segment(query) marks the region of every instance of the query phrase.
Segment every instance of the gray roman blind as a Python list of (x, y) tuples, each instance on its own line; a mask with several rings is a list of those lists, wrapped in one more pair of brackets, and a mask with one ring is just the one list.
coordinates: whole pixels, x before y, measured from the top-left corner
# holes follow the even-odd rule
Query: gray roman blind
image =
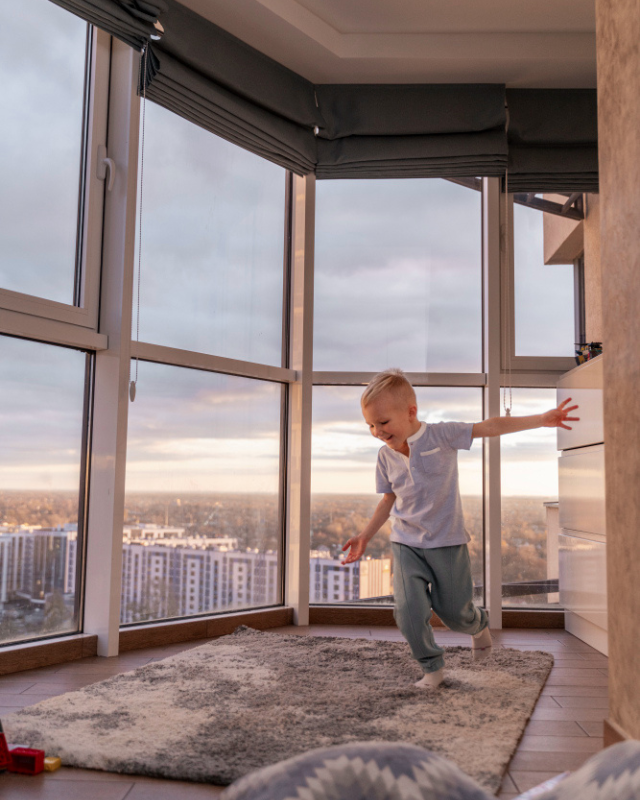
[(519, 89), (506, 91), (509, 111), (509, 166), (508, 187), (510, 192), (538, 192), (543, 191), (598, 192), (597, 110), (596, 89)]
[(147, 67), (147, 97), (203, 127), (255, 153), (300, 174), (316, 173), (318, 178), (476, 176), (505, 174), (507, 158), (503, 85), (390, 86), (386, 85), (315, 85), (173, 0), (167, 0), (168, 9), (163, 21), (166, 32), (161, 42), (151, 44)]
[(138, 50), (142, 49), (147, 41), (153, 36), (161, 36), (162, 27), (155, 24), (159, 22), (159, 16), (167, 9), (164, 0), (50, 0), (56, 4), (123, 41)]
[[(595, 90), (507, 90), (503, 85), (487, 84), (391, 85), (315, 85), (174, 0), (163, 0), (167, 8), (161, 19), (166, 31), (161, 41), (150, 43), (147, 57), (146, 96), (196, 124), (260, 156), (302, 175), (314, 172), (319, 179), (504, 176), (508, 166), (510, 191), (597, 191), (597, 143)], [(128, 7), (135, 0), (93, 0), (101, 4)], [(510, 119), (507, 136), (505, 101), (508, 105)]]
[(472, 84), (444, 84), (440, 85), (320, 85), (316, 87), (317, 100), (325, 122), (318, 135), (318, 162), (316, 172), (318, 178), (376, 178), (498, 176), (505, 173), (507, 161), (507, 145), (505, 131), (505, 91), (502, 85)]

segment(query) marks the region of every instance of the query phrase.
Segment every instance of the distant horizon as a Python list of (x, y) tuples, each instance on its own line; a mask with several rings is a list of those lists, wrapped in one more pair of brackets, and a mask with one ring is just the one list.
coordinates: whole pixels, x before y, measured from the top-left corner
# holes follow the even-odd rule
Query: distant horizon
[[(151, 496), (155, 495), (172, 496), (178, 498), (185, 496), (204, 496), (219, 495), (240, 497), (257, 495), (278, 497), (275, 493), (258, 491), (250, 492), (213, 491), (209, 492), (201, 491), (173, 491), (159, 490), (149, 491), (131, 491), (125, 496), (135, 496), (144, 495)], [(32, 494), (36, 495), (57, 494), (78, 495), (79, 491), (68, 489), (54, 489), (50, 490), (36, 489), (0, 489), (0, 496), (4, 494)], [(335, 496), (348, 497), (358, 497), (365, 498), (378, 496), (377, 492), (311, 492), (311, 497)], [(503, 493), (502, 497), (518, 498), (537, 497), (542, 498), (551, 496), (544, 493), (510, 494)], [(461, 492), (461, 497), (483, 498), (482, 494), (477, 493)]]

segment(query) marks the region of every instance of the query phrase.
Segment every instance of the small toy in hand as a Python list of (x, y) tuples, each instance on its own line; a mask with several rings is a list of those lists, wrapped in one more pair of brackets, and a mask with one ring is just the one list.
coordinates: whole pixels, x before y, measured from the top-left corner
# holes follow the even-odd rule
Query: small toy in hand
[(44, 769), (44, 760), (45, 754), (43, 750), (21, 747), (15, 747), (10, 751), (11, 759), (11, 763), (9, 767), (9, 771), (17, 773), (33, 775), (41, 773)]
[(576, 363), (581, 364), (593, 358), (598, 355), (602, 354), (602, 342), (589, 342), (591, 343), (579, 344), (576, 345)]

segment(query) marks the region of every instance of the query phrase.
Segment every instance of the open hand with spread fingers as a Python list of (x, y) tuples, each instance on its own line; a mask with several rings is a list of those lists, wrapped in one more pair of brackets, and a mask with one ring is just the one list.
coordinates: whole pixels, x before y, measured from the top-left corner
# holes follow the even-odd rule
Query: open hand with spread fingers
[(579, 421), (580, 417), (568, 416), (571, 412), (578, 408), (578, 405), (568, 406), (573, 398), (567, 398), (558, 405), (558, 407), (547, 412), (542, 415), (541, 420), (542, 426), (547, 427), (560, 427), (568, 430), (572, 430), (571, 426), (564, 423), (568, 422)]
[(343, 565), (354, 562), (360, 559), (364, 553), (368, 542), (361, 536), (355, 536), (347, 541), (341, 550), (345, 551), (350, 548), (350, 552), (346, 555), (341, 563)]

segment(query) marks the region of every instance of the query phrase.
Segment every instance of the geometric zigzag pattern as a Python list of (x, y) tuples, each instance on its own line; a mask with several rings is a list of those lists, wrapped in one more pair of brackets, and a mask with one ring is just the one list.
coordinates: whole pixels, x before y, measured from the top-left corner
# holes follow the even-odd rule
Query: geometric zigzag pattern
[(638, 800), (640, 796), (640, 742), (633, 740), (619, 743), (595, 755), (577, 771), (563, 780), (555, 787), (540, 795), (535, 800)]
[[(247, 775), (228, 787), (222, 795), (223, 800), (491, 800), (491, 796), (453, 763), (432, 752), (410, 745), (373, 742), (351, 744), (312, 751)], [(536, 796), (536, 800), (640, 800), (640, 741), (626, 741), (618, 744), (594, 756), (577, 771), (552, 788)]]
[(426, 750), (412, 745), (381, 743), (361, 743), (315, 750), (248, 775), (237, 781), (222, 794), (223, 800), (446, 800), (490, 800), (491, 796), (450, 761)]

